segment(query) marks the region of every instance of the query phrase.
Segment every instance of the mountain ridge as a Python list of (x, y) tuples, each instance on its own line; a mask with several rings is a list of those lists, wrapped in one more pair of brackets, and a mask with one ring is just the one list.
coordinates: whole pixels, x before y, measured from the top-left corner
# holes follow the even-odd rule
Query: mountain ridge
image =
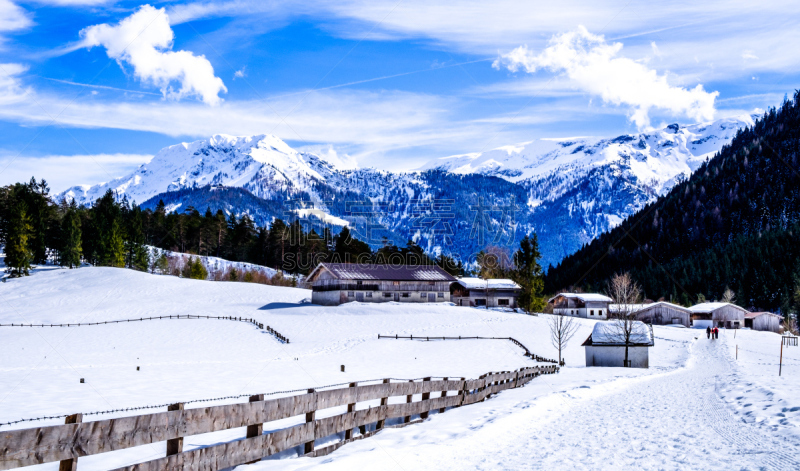
[[(515, 240), (532, 231), (539, 233), (545, 264), (556, 263), (664, 193), (703, 163), (740, 129), (753, 123), (750, 115), (685, 126), (676, 124), (644, 133), (606, 138), (541, 139), (488, 151), (434, 159), (416, 170), (393, 172), (371, 168), (342, 169), (317, 154), (297, 151), (273, 135), (239, 136), (217, 134), (210, 138), (166, 147), (131, 174), (100, 185), (72, 187), (57, 196), (88, 205), (108, 190), (142, 204), (168, 193), (172, 209), (210, 201), (222, 201), (210, 196), (181, 190), (238, 186), (258, 198), (288, 203), (294, 200), (314, 201), (316, 213), (354, 224), (365, 223), (368, 216), (353, 214), (342, 201), (347, 199), (379, 209), (373, 218), (379, 226), (401, 238), (412, 238), (430, 253), (467, 250), (471, 254), (478, 244), (473, 241), (475, 224), (485, 225)], [(420, 228), (415, 212), (420, 200), (451, 199), (462, 204), (451, 225), (456, 240), (451, 248), (441, 241), (442, 228)], [(266, 211), (257, 204), (239, 208), (227, 205), (225, 211), (241, 214), (251, 212), (260, 224), (267, 224), (276, 217), (292, 217), (292, 211)], [(476, 223), (473, 208), (485, 201), (490, 203), (488, 216)], [(500, 209), (515, 205), (515, 221), (509, 222)], [(237, 196), (238, 201), (251, 201)]]

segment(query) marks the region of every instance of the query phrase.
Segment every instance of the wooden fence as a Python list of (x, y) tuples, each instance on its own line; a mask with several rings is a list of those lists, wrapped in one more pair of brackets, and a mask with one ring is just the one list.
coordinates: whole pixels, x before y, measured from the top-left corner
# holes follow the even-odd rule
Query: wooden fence
[(49, 324), (17, 323), (4, 324), (0, 323), (0, 327), (68, 327), (91, 326), (122, 323), (168, 319), (211, 319), (235, 321), (250, 323), (261, 329), (263, 329), (285, 343), (289, 343), (289, 339), (284, 336), (269, 326), (265, 328), (264, 324), (255, 319), (232, 316), (185, 315), (170, 315), (166, 316), (157, 316), (128, 319), (113, 320), (109, 321), (66, 323)]
[[(351, 441), (368, 437), (389, 426), (386, 421), (401, 418), (399, 426), (410, 424), (417, 414), (422, 421), (434, 410), (442, 413), (449, 409), (479, 402), (503, 390), (522, 386), (540, 374), (555, 374), (559, 368), (554, 365), (523, 368), (512, 372), (489, 373), (476, 379), (452, 379), (392, 382), (388, 378), (377, 384), (361, 385), (350, 383), (349, 387), (320, 391), (309, 389), (307, 394), (264, 400), (264, 395), (252, 396), (248, 403), (185, 409), (182, 403), (172, 405), (164, 412), (89, 422), (83, 422), (80, 413), (67, 417), (66, 424), (0, 432), (0, 470), (58, 461), (63, 469), (75, 470), (80, 457), (167, 441), (167, 457), (124, 467), (118, 470), (130, 471), (191, 469), (196, 470), (215, 470), (252, 462), (301, 445), (305, 456), (322, 456)], [(246, 438), (183, 452), (184, 437), (246, 426)], [(263, 424), (296, 416), (304, 416), (305, 423), (263, 434)], [(348, 412), (319, 419), (315, 418), (317, 411), (346, 405)], [(327, 446), (315, 449), (315, 441), (344, 432), (344, 439)], [(359, 409), (358, 402), (379, 401), (379, 405), (364, 405)], [(400, 396), (405, 400), (401, 403), (390, 403), (390, 398)], [(419, 401), (413, 401), (414, 395), (421, 395)], [(356, 428), (361, 434), (354, 436)]]
[(450, 340), (506, 340), (510, 341), (521, 348), (525, 351), (524, 356), (529, 357), (534, 360), (539, 362), (558, 363), (556, 360), (544, 358), (532, 353), (529, 349), (516, 339), (509, 337), (493, 337), (471, 336), (459, 336), (455, 337), (439, 336), (419, 336), (415, 337), (412, 335), (408, 336), (390, 335), (383, 335), (379, 334), (377, 339), (405, 339), (423, 341)]

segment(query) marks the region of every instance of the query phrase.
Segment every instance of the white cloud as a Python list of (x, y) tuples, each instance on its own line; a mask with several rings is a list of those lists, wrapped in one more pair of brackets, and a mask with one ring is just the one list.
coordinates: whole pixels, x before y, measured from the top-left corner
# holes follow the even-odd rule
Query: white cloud
[(742, 53), (741, 57), (746, 60), (750, 59), (757, 60), (758, 58), (752, 51), (748, 50), (744, 50)]
[(247, 76), (246, 71), (246, 66), (245, 66), (240, 69), (235, 71), (233, 76), (234, 80), (237, 78), (244, 78)]
[(607, 103), (632, 107), (629, 118), (641, 128), (650, 125), (649, 113), (653, 109), (665, 110), (675, 115), (684, 115), (696, 121), (713, 119), (715, 111), (714, 103), (719, 92), (706, 92), (700, 84), (691, 90), (669, 85), (666, 75), (661, 75), (643, 64), (619, 55), (623, 45), (619, 43), (608, 43), (602, 35), (594, 35), (580, 25), (577, 30), (554, 36), (550, 41), (548, 47), (538, 54), (534, 54), (527, 46), (521, 46), (502, 56), (492, 65), (496, 68), (506, 67), (513, 73), (521, 69), (532, 74), (539, 69), (546, 69), (554, 73), (566, 75), (574, 87), (595, 96), (599, 96)]
[(82, 184), (91, 185), (125, 175), (152, 159), (152, 155), (127, 154), (65, 155), (31, 156), (14, 154), (0, 151), (0, 171), (0, 185), (4, 185), (19, 182), (27, 182), (32, 176), (38, 179), (46, 179), (51, 189), (51, 193), (60, 192), (72, 186)]
[(0, 0), (0, 32), (13, 31), (17, 31), (29, 27), (32, 23), (26, 11), (9, 0)]
[(651, 41), (651, 43), (650, 43), (653, 53), (656, 57), (661, 57), (662, 55), (655, 41)]
[[(222, 100), (218, 95), (227, 90), (222, 80), (214, 75), (213, 65), (203, 56), (196, 56), (190, 51), (171, 51), (174, 36), (165, 9), (156, 9), (149, 5), (143, 5), (133, 14), (115, 25), (102, 24), (89, 27), (81, 31), (83, 47), (104, 46), (109, 57), (133, 66), (135, 76), (146, 83), (151, 83), (160, 88), (165, 96), (176, 100), (188, 96), (197, 96), (208, 105), (219, 105)], [(180, 83), (180, 89), (174, 90), (170, 85), (176, 81)]]

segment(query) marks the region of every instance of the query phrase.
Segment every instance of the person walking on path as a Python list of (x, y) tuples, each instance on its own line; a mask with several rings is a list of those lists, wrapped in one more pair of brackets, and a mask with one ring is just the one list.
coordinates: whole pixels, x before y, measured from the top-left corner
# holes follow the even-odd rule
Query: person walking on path
[(712, 331), (710, 326), (708, 326), (706, 330), (708, 340), (709, 339), (711, 338), (711, 331)]
[(718, 334), (719, 330), (716, 326), (713, 330), (713, 334), (715, 339), (718, 339)]

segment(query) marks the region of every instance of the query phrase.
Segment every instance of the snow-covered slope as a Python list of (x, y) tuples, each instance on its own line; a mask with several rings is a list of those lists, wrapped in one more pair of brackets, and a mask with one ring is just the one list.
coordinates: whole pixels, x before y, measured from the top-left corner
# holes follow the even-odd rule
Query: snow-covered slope
[[(0, 327), (0, 423), (26, 418), (147, 406), (230, 396), (242, 397), (186, 404), (187, 409), (246, 402), (249, 395), (385, 378), (469, 377), (536, 364), (509, 342), (489, 340), (429, 341), (378, 339), (377, 334), (427, 336), (512, 336), (541, 356), (558, 356), (549, 339), (548, 315), (533, 316), (440, 304), (356, 303), (327, 308), (302, 302), (311, 291), (247, 283), (213, 282), (154, 275), (124, 269), (87, 267), (73, 270), (55, 268), (0, 284), (0, 323), (84, 322), (186, 314), (255, 318), (292, 339), (287, 345), (249, 324), (209, 319), (152, 321), (60, 328)], [(392, 469), (479, 469), (798, 469), (791, 456), (800, 444), (796, 424), (800, 416), (800, 351), (784, 348), (782, 377), (777, 377), (778, 334), (748, 331), (720, 332), (720, 340), (709, 341), (696, 330), (654, 326), (655, 344), (650, 350), (650, 368), (585, 368), (583, 343), (596, 321), (575, 318), (579, 329), (563, 353), (567, 365), (557, 374), (538, 377), (522, 388), (507, 390), (483, 402), (433, 415), (425, 422), (400, 429), (392, 429), (345, 446), (325, 458), (297, 458), (298, 449), (238, 470), (351, 469), (369, 467)], [(165, 456), (165, 442), (79, 458), (82, 471), (111, 469)], [(244, 438), (244, 428), (186, 437), (184, 451)], [(84, 415), (84, 422), (167, 410), (162, 408)], [(63, 424), (61, 418), (0, 426), (0, 431)], [(305, 420), (303, 416), (268, 423), (269, 431), (292, 426)], [(318, 413), (317, 418), (345, 412), (346, 406)], [(379, 400), (358, 402), (358, 410), (379, 404)], [(30, 467), (34, 470), (57, 469), (57, 463)], [(320, 438), (315, 446), (331, 444)]]
[(290, 192), (309, 191), (313, 182), (329, 176), (334, 167), (316, 155), (296, 151), (279, 138), (271, 135), (240, 137), (225, 135), (215, 135), (208, 139), (170, 146), (157, 153), (151, 161), (127, 176), (94, 186), (78, 186), (67, 189), (62, 195), (83, 204), (93, 202), (109, 189), (134, 201), (141, 202), (161, 193), (180, 189), (213, 185), (241, 187), (262, 198), (269, 198), (279, 191)]

